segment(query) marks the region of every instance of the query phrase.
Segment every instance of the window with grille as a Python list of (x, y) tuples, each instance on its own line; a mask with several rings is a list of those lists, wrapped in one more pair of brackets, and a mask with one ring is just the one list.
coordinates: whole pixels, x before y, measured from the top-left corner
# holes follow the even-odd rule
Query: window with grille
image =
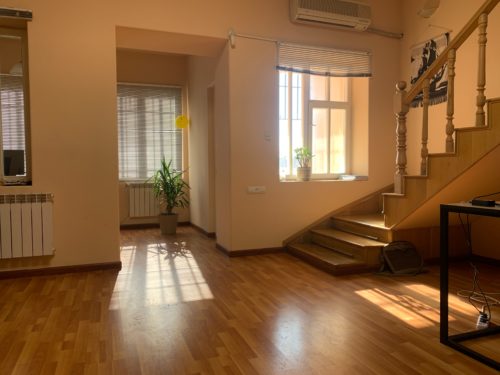
[(159, 167), (163, 156), (167, 161), (172, 160), (172, 166), (178, 170), (182, 170), (182, 129), (175, 128), (175, 118), (182, 113), (182, 90), (178, 87), (154, 86), (130, 84), (118, 84), (117, 97), (118, 128), (119, 166), (119, 180), (145, 180), (151, 177)]

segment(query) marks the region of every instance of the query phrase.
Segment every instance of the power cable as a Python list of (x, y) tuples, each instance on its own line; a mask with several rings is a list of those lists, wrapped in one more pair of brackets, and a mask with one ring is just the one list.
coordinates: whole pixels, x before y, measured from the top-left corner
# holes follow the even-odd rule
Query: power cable
[[(499, 301), (488, 296), (482, 289), (479, 283), (479, 271), (475, 264), (469, 261), (470, 266), (472, 267), (474, 272), (472, 289), (468, 295), (464, 295), (463, 290), (456, 292), (459, 297), (467, 298), (468, 302), (478, 311), (479, 315), (477, 326), (483, 328), (488, 326), (489, 321), (491, 321), (491, 310), (489, 298), (496, 302), (491, 305), (496, 305)], [(471, 226), (468, 213), (466, 216), (466, 222), (465, 224), (460, 213), (459, 214), (459, 218), (464, 235), (469, 255), (472, 255), (472, 235)], [(480, 310), (474, 302), (482, 302), (483, 306)], [(500, 194), (499, 192), (494, 194)]]

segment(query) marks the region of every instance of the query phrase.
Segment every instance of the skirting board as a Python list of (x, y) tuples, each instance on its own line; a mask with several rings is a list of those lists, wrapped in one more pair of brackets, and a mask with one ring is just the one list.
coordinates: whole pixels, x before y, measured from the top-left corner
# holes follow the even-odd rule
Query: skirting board
[[(473, 254), (469, 256), (458, 256), (450, 257), (449, 260), (451, 262), (457, 262), (474, 261), (486, 264), (493, 266), (500, 266), (500, 259), (490, 258)], [(440, 258), (432, 258), (424, 260), (425, 265), (440, 265)]]
[(226, 255), (230, 257), (252, 256), (257, 255), (262, 255), (267, 254), (284, 252), (284, 247), (266, 248), (256, 249), (240, 250), (230, 251), (225, 248), (221, 245), (217, 243), (216, 244), (216, 248)]
[(114, 270), (119, 271), (122, 267), (121, 261), (117, 262), (100, 263), (68, 266), (53, 267), (32, 269), (12, 270), (0, 272), (0, 279), (5, 279), (27, 277), (42, 276), (62, 274), (68, 273), (85, 272), (104, 270)]
[(489, 265), (496, 266), (500, 266), (500, 259), (491, 258), (473, 254), (471, 258), (472, 258), (472, 261), (476, 261), (488, 264)]
[[(155, 228), (159, 228), (159, 223), (142, 223), (138, 224), (122, 224), (120, 225), (120, 229), (142, 229)], [(178, 226), (184, 226), (193, 225), (189, 222), (186, 221), (177, 223)]]
[(203, 234), (209, 238), (216, 238), (216, 234), (213, 232), (208, 232), (202, 228), (192, 223), (190, 223), (191, 226), (199, 232)]

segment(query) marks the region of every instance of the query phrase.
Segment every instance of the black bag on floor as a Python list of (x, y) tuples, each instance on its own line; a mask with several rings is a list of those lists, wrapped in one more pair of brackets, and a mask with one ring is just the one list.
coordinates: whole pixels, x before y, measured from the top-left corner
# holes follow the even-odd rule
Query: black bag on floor
[(391, 273), (397, 275), (416, 275), (423, 271), (423, 260), (413, 244), (407, 241), (394, 241), (383, 247), (381, 255), (381, 268), (379, 273)]

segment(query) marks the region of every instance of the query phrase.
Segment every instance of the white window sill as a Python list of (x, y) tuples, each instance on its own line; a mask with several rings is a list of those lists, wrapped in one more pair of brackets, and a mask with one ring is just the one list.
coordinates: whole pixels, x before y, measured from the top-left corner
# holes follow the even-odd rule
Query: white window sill
[(324, 177), (316, 178), (312, 177), (311, 180), (307, 181), (301, 181), (297, 180), (296, 176), (290, 176), (284, 179), (280, 179), (280, 182), (287, 182), (285, 183), (292, 182), (298, 182), (302, 183), (315, 182), (339, 182), (362, 181), (366, 181), (368, 180), (368, 176), (349, 175), (341, 175), (341, 176), (333, 178), (322, 178)]

